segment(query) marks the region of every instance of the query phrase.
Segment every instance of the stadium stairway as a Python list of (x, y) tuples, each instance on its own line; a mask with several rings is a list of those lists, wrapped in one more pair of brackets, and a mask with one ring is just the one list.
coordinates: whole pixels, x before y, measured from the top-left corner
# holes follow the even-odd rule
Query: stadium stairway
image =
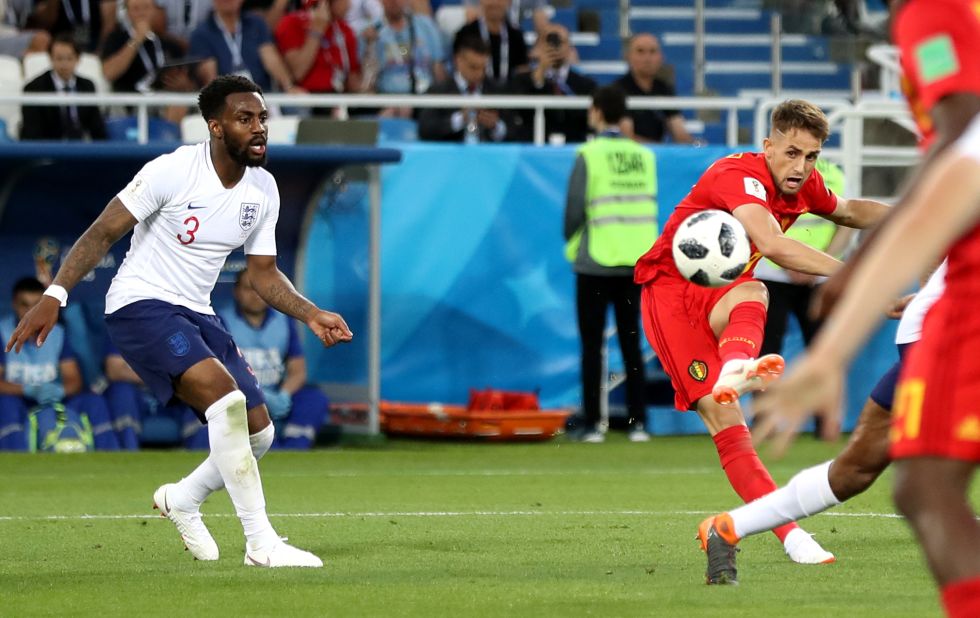
[[(770, 12), (761, 8), (761, 0), (706, 0), (705, 29), (705, 77), (707, 93), (719, 96), (742, 96), (759, 97), (772, 88), (771, 64), (772, 60)], [(631, 32), (651, 32), (660, 38), (667, 64), (673, 67), (676, 91), (679, 96), (695, 96), (694, 87), (694, 0), (632, 0), (630, 12)], [(825, 37), (783, 33), (781, 41), (781, 89), (802, 97), (848, 97), (850, 93), (851, 65), (831, 61), (829, 43)], [(609, 83), (627, 71), (619, 35), (619, 10), (604, 0), (577, 0), (578, 11), (593, 11), (599, 18), (599, 33), (575, 33), (572, 38), (581, 59), (580, 68), (601, 84)], [(724, 122), (706, 122), (701, 136), (710, 142), (724, 141)], [(752, 113), (740, 113), (740, 126), (751, 129)]]

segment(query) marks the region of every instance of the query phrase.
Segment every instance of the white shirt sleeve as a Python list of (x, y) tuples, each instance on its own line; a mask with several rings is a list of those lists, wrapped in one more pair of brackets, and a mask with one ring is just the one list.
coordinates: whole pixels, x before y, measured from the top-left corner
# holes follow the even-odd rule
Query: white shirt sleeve
[(172, 183), (174, 178), (181, 175), (171, 173), (165, 156), (149, 161), (131, 181), (117, 196), (130, 213), (140, 222), (162, 208), (172, 197)]
[(980, 115), (974, 117), (970, 124), (954, 145), (958, 153), (980, 162)]
[(244, 248), (246, 255), (277, 255), (275, 232), (280, 210), (280, 198), (277, 186), (273, 183), (268, 198), (268, 207), (257, 227), (245, 242)]

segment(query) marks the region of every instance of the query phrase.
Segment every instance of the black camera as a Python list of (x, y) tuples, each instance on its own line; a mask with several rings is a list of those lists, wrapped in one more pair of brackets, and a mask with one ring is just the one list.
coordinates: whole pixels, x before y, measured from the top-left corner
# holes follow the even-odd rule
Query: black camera
[(561, 35), (556, 32), (548, 32), (545, 38), (546, 44), (553, 48), (557, 48), (561, 47), (563, 41)]

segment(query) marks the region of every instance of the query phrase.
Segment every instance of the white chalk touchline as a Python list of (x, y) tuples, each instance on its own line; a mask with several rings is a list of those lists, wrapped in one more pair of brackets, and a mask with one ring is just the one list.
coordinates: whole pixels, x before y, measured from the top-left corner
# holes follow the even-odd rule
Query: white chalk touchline
[[(713, 514), (718, 511), (677, 510), (671, 511), (637, 510), (562, 510), (558, 511), (530, 510), (490, 511), (474, 510), (472, 511), (365, 511), (305, 513), (270, 513), (268, 517), (277, 518), (379, 518), (402, 517), (433, 518), (446, 517), (524, 517), (547, 516), (641, 516), (658, 517), (681, 516), (701, 516)], [(0, 522), (9, 521), (72, 521), (95, 520), (160, 519), (160, 514), (95, 514), (0, 516)], [(831, 512), (822, 515), (834, 517), (873, 518), (900, 519), (900, 515), (893, 513), (859, 512)], [(233, 513), (206, 514), (208, 518), (236, 517)]]

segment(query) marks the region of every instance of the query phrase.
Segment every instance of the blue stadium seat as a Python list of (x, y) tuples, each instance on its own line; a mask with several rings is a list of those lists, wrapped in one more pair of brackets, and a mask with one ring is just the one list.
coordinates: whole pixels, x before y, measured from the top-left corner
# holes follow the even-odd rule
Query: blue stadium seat
[(9, 136), (7, 132), (7, 127), (6, 122), (2, 119), (0, 119), (0, 142), (11, 142), (13, 141)]
[[(137, 119), (134, 115), (124, 117), (108, 119), (106, 125), (109, 141), (127, 141), (134, 142), (138, 140), (137, 127)], [(150, 118), (148, 128), (149, 140), (161, 142), (180, 142), (180, 127), (172, 122), (157, 118)]]
[(417, 124), (413, 119), (393, 118), (378, 118), (379, 128), (378, 143), (391, 142), (418, 141), (418, 136)]
[(602, 35), (599, 39), (598, 44), (594, 45), (577, 45), (576, 49), (582, 61), (591, 61), (618, 60), (622, 58), (622, 44), (618, 36)]

